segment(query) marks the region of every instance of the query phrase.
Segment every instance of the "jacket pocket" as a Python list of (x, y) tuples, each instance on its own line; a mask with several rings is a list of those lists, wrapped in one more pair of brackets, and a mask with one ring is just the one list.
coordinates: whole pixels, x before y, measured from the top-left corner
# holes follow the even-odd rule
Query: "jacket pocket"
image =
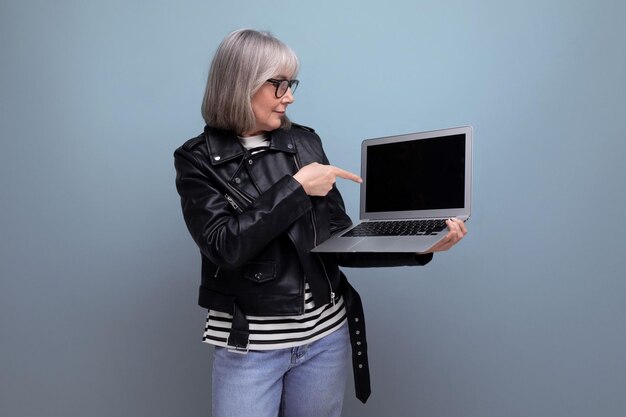
[(253, 282), (258, 283), (262, 283), (276, 279), (276, 263), (272, 261), (267, 261), (265, 262), (251, 262), (247, 263), (244, 267), (244, 278)]

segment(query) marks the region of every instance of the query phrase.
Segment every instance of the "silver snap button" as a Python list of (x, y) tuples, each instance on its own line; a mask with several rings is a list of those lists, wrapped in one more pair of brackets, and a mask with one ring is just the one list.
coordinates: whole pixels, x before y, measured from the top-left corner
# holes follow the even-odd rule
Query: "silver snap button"
[(255, 278), (257, 279), (261, 279), (262, 275), (262, 273), (255, 273)]
[(363, 368), (363, 365), (361, 364), (358, 365), (359, 368)]
[(358, 350), (357, 355), (361, 356), (359, 355), (362, 355), (362, 353), (363, 352), (359, 351)]
[(358, 318), (354, 318), (354, 322), (359, 322), (359, 318), (357, 317)]
[(233, 180), (238, 184), (241, 182), (241, 179), (238, 177)]
[(253, 162), (252, 158), (251, 160), (250, 158), (248, 161), (249, 164), (252, 164)]
[(216, 161), (218, 161), (222, 158), (219, 156), (215, 156), (214, 159)]
[(292, 145), (291, 143), (287, 145), (288, 149), (292, 149), (293, 147), (293, 143)]
[(359, 329), (358, 331), (357, 329), (355, 332), (356, 335), (359, 335), (360, 333)]
[(360, 346), (362, 344), (360, 343), (362, 342), (358, 341), (355, 343)]

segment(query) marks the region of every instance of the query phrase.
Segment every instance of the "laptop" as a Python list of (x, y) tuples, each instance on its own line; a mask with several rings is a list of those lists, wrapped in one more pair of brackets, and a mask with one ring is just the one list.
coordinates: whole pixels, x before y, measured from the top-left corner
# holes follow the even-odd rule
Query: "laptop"
[(311, 250), (320, 253), (367, 252), (406, 252), (425, 253), (448, 233), (444, 220), (455, 217), (465, 221), (470, 217), (471, 209), (472, 163), (472, 126), (465, 126), (438, 130), (363, 140), (361, 152), (361, 176), (363, 180), (360, 191), (360, 221), (351, 227), (336, 234)]

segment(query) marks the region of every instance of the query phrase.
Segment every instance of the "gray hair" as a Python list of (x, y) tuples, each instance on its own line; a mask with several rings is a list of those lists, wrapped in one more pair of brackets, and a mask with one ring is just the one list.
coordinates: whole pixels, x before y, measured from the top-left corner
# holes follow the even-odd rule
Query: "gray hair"
[[(299, 62), (295, 53), (285, 44), (269, 33), (248, 29), (242, 29), (230, 33), (219, 46), (213, 58), (209, 73), (202, 105), (202, 114), (207, 125), (218, 128), (233, 131), (240, 134), (253, 130), (256, 123), (250, 100), (254, 94), (267, 80), (280, 74), (294, 79), (299, 69)], [(282, 128), (291, 126), (289, 120), (285, 117)]]

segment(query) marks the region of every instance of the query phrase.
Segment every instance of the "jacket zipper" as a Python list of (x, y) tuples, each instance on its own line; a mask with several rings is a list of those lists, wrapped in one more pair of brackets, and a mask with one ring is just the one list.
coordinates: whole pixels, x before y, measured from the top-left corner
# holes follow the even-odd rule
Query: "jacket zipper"
[(238, 213), (242, 213), (243, 211), (241, 208), (228, 194), (224, 194), (224, 196), (229, 203)]
[(334, 291), (333, 290), (331, 283), (326, 270), (325, 266), (320, 257), (319, 254), (316, 254), (319, 261), (324, 271), (324, 273), (328, 282), (330, 290), (330, 299), (331, 303), (333, 306), (337, 303), (335, 299), (336, 295)]
[(252, 200), (247, 197), (240, 191), (230, 184), (227, 184), (229, 188), (242, 198), (245, 201), (249, 204), (253, 203), (252, 202)]
[[(324, 272), (325, 277), (328, 283), (330, 291), (330, 301), (333, 306), (336, 304), (335, 298), (336, 294), (335, 293), (325, 267), (318, 253), (316, 255), (321, 265)], [(314, 210), (312, 208), (311, 213), (311, 221), (313, 228), (314, 235), (313, 246), (317, 246), (317, 233), (316, 218)], [(298, 155), (294, 153), (294, 161), (296, 165), (297, 170), (301, 170), (301, 164), (300, 164)]]
[[(225, 193), (224, 192), (224, 197), (228, 202), (238, 213), (242, 213), (243, 209), (237, 204), (231, 196)], [(228, 183), (229, 188), (230, 188), (235, 192), (245, 201), (249, 203), (251, 203), (251, 201), (239, 191), (229, 184)], [(214, 277), (215, 278), (217, 278), (220, 270), (220, 267), (218, 266), (215, 272)]]

